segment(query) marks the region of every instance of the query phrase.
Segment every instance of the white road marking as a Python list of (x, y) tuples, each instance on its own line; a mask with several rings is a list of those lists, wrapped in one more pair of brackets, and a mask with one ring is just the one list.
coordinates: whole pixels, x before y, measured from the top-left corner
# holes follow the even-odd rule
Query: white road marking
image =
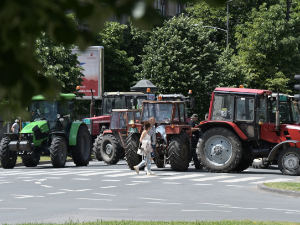
[(222, 175), (220, 176), (207, 177), (203, 178), (191, 179), (191, 181), (208, 181), (213, 180), (224, 179), (234, 177), (236, 176), (226, 176)]
[(27, 198), (36, 198), (34, 197), (39, 198), (43, 198), (44, 196), (30, 195), (20, 195), (12, 194), (17, 197), (14, 198), (20, 198), (18, 199)]
[(78, 192), (89, 191), (93, 189), (81, 189), (77, 190), (65, 189), (59, 189), (63, 191), (74, 192)]
[(205, 176), (202, 174), (191, 174), (187, 175), (189, 174), (185, 175), (177, 176), (162, 178), (158, 178), (161, 179), (170, 180), (183, 179), (195, 177)]
[(92, 210), (107, 211), (125, 211), (129, 209), (111, 209), (97, 208), (79, 208), (79, 210)]
[(113, 194), (99, 193), (91, 193), (93, 194), (107, 196), (114, 196), (112, 197), (118, 196)]
[(125, 173), (121, 173), (109, 175), (105, 175), (105, 177), (118, 177), (129, 176), (136, 175), (136, 173), (132, 171), (132, 172)]
[(85, 173), (94, 172), (90, 170), (91, 171), (70, 171), (58, 172), (60, 171), (56, 172), (48, 173), (50, 175), (57, 175), (61, 176), (68, 175), (82, 175), (82, 173)]
[(72, 180), (90, 180), (90, 178), (72, 178)]
[(202, 186), (209, 185), (213, 185), (211, 184), (192, 184), (195, 185), (204, 185)]
[(101, 199), (87, 198), (78, 198), (76, 199), (82, 200), (86, 200), (99, 201), (113, 201), (110, 199)]
[(231, 180), (217, 181), (220, 182), (233, 183), (246, 181), (255, 180), (262, 179), (265, 177), (244, 177), (246, 178), (231, 179)]
[(109, 182), (118, 182), (122, 180), (102, 180), (100, 181)]
[(50, 195), (63, 194), (67, 192), (55, 192), (53, 193), (46, 193)]
[(62, 179), (62, 177), (44, 177), (47, 179)]
[(227, 185), (225, 186), (232, 187), (243, 187), (245, 186), (235, 185)]
[(139, 185), (141, 183), (133, 183), (129, 184), (124, 184), (130, 186)]
[(41, 182), (35, 182), (35, 184), (41, 184)]
[(239, 209), (243, 209), (252, 210), (256, 210), (259, 208), (245, 208), (241, 207), (227, 206), (219, 206), (217, 207), (226, 208)]
[(152, 181), (131, 181), (131, 182), (144, 183), (150, 183)]
[(209, 203), (196, 203), (199, 204), (207, 205), (220, 206), (229, 206), (231, 205), (223, 204)]
[(286, 178), (278, 178), (276, 179), (266, 180), (254, 182), (249, 183), (252, 184), (257, 184), (264, 183), (269, 182), (267, 183), (272, 182), (279, 182), (290, 181), (294, 179)]
[(0, 182), (0, 184), (12, 183), (14, 182), (10, 182), (6, 181), (8, 182)]
[(53, 186), (45, 185), (40, 185), (43, 187), (49, 188), (53, 188)]
[(300, 213), (300, 210), (296, 210), (284, 209), (268, 208), (264, 208), (264, 209), (271, 210), (280, 211), (284, 211), (295, 212)]
[(24, 210), (28, 208), (26, 208), (0, 208), (0, 210)]
[(120, 172), (122, 171), (102, 171), (96, 172), (94, 171), (90, 173), (80, 174), (76, 174), (79, 176), (90, 176), (99, 175), (113, 173)]
[(154, 204), (160, 204), (173, 205), (182, 205), (182, 203), (173, 203), (159, 202), (147, 202), (145, 203)]
[(160, 199), (150, 198), (146, 198), (140, 197), (139, 199), (149, 200), (160, 201), (168, 201), (165, 199)]
[(106, 189), (111, 188), (115, 188), (117, 186), (107, 186), (105, 187), (100, 187), (98, 188)]
[(183, 212), (231, 212), (233, 211), (221, 210), (180, 210)]
[(300, 213), (294, 212), (284, 212), (287, 214), (299, 214), (300, 216)]
[(177, 184), (178, 185), (183, 183), (170, 182), (163, 182), (163, 184)]

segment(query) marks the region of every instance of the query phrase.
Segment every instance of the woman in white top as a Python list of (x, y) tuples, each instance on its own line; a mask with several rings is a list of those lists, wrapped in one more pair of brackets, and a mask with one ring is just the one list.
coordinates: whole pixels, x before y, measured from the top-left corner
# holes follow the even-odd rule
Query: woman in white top
[[(137, 166), (133, 166), (138, 175), (139, 173), (139, 168), (145, 165), (146, 162), (147, 170), (147, 175), (155, 175), (151, 170), (151, 154), (149, 153), (145, 155), (144, 155), (143, 159)], [(141, 144), (143, 140), (147, 140), (151, 142), (151, 136), (149, 135), (149, 131), (151, 127), (150, 123), (149, 122), (145, 122), (144, 126), (144, 130), (140, 138), (140, 142)], [(153, 152), (153, 149), (152, 150)]]

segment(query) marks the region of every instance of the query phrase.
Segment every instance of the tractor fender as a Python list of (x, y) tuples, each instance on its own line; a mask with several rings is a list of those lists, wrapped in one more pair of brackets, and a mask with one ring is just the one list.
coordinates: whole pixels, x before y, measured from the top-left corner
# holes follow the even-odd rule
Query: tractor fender
[(81, 124), (85, 124), (84, 122), (80, 121), (74, 121), (71, 126), (69, 137), (69, 145), (72, 146), (76, 146), (77, 142), (76, 144), (77, 140), (77, 135), (79, 128)]
[(224, 127), (230, 129), (238, 135), (244, 141), (248, 139), (246, 135), (240, 129), (235, 123), (227, 121), (218, 122), (214, 121), (204, 121), (203, 123), (199, 123), (201, 124), (197, 127), (199, 127), (203, 133), (207, 130), (212, 128), (215, 127)]
[(103, 135), (108, 134), (112, 134), (113, 133), (112, 130), (105, 130), (103, 133)]
[(299, 142), (300, 141), (294, 140), (286, 140), (288, 141), (284, 141), (278, 144), (274, 147), (272, 149), (270, 152), (266, 161), (270, 161), (274, 160), (275, 157), (277, 152), (281, 147), (285, 145), (290, 145), (288, 144), (293, 143), (295, 144)]

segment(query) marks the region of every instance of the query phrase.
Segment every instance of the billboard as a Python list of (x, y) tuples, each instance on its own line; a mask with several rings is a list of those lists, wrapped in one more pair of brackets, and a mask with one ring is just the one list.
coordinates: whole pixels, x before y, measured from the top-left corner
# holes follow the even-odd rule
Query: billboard
[[(84, 68), (83, 75), (84, 73), (83, 81), (81, 84), (79, 92), (85, 94), (83, 99), (90, 99), (91, 95), (91, 89), (95, 99), (101, 99), (102, 97), (104, 81), (104, 48), (101, 46), (91, 46), (82, 51), (76, 46), (72, 51), (73, 54), (80, 54), (78, 57), (78, 61), (80, 62), (80, 66)], [(81, 97), (77, 99), (82, 99)]]

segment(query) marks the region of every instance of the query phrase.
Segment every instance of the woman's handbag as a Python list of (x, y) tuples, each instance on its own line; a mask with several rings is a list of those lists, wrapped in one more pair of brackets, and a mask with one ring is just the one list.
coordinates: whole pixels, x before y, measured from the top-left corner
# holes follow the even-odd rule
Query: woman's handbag
[(137, 153), (139, 155), (143, 155), (143, 152), (141, 148), (138, 148)]

